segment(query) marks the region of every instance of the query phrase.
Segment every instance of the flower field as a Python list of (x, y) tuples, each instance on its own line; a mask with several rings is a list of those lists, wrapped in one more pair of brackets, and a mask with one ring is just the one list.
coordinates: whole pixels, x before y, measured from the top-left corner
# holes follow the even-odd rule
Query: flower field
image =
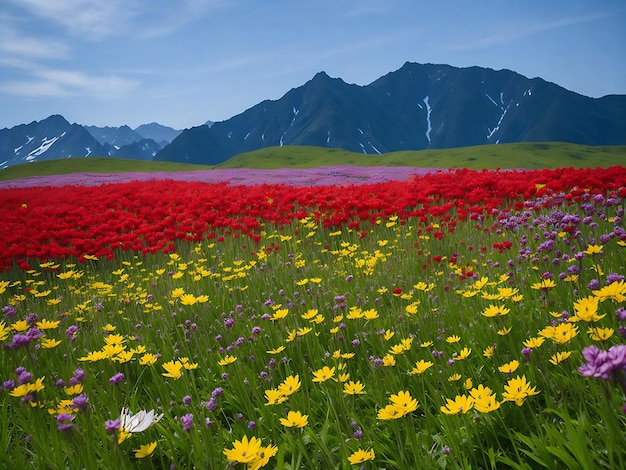
[(349, 181), (323, 185), (213, 183), (165, 180), (114, 182), (100, 184), (0, 188), (0, 292), (1, 462), (5, 468), (232, 468), (251, 469), (450, 468), (626, 468), (626, 231), (623, 223), (626, 192), (626, 167), (575, 170), (418, 172), (404, 181)]

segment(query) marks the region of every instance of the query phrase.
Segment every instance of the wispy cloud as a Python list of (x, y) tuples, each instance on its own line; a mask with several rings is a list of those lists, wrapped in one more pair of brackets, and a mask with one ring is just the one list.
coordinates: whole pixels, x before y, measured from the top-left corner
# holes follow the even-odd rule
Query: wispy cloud
[(33, 72), (33, 77), (28, 79), (0, 82), (0, 88), (4, 93), (17, 96), (34, 97), (45, 97), (82, 96), (103, 99), (116, 99), (125, 97), (139, 85), (139, 81), (113, 75), (105, 76), (96, 76), (77, 71), (41, 68)]
[(15, 57), (25, 59), (62, 59), (67, 58), (70, 52), (71, 48), (65, 43), (56, 39), (27, 37), (15, 33), (0, 35), (0, 51), (6, 57)]
[(168, 34), (179, 29), (210, 11), (228, 4), (225, 0), (181, 0), (176, 2), (168, 0), (101, 0), (64, 0), (60, 1), (40, 0), (6, 0), (30, 16), (52, 22), (61, 26), (69, 35), (78, 36), (85, 40), (101, 40), (115, 35), (126, 34), (148, 38)]
[(607, 11), (586, 15), (574, 16), (537, 22), (533, 23), (528, 21), (505, 25), (490, 33), (463, 38), (463, 40), (450, 45), (446, 48), (450, 50), (465, 50), (483, 48), (505, 43), (524, 37), (548, 31), (573, 25), (595, 21), (604, 18), (608, 17), (614, 13)]
[(134, 11), (133, 2), (121, 0), (66, 0), (60, 1), (38, 0), (8, 0), (16, 6), (25, 10), (32, 16), (61, 25), (68, 32), (75, 35), (81, 35), (87, 38), (99, 39), (110, 35), (129, 20)]

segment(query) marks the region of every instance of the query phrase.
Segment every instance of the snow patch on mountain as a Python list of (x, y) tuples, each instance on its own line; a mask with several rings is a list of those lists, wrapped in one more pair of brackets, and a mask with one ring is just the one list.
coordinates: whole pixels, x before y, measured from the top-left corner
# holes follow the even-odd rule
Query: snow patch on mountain
[(427, 110), (427, 129), (425, 134), (427, 139), (430, 145), (431, 141), (430, 134), (432, 130), (431, 117), (431, 113), (432, 109), (429, 103), (429, 96), (426, 96), (423, 100)]
[(33, 160), (47, 151), (59, 138), (63, 137), (67, 133), (63, 132), (60, 136), (57, 136), (50, 139), (46, 138), (42, 139), (42, 144), (36, 149), (30, 152), (26, 158), (27, 161), (31, 161)]

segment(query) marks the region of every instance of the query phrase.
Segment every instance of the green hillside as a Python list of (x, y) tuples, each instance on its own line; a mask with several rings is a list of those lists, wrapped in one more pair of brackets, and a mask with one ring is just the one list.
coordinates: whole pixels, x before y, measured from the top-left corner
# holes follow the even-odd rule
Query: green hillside
[(338, 165), (373, 166), (406, 166), (430, 168), (463, 168), (476, 169), (521, 168), (533, 169), (566, 167), (585, 168), (626, 166), (626, 146), (588, 146), (565, 143), (515, 143), (511, 144), (485, 145), (448, 149), (394, 152), (380, 155), (366, 155), (339, 149), (331, 149), (320, 147), (296, 146), (270, 147), (236, 156), (217, 166), (197, 165), (170, 162), (133, 160), (110, 158), (84, 158), (53, 160), (16, 165), (0, 171), (0, 180), (18, 179), (23, 177), (82, 172), (103, 173), (167, 171), (171, 172), (218, 168), (247, 168), (266, 169), (289, 168), (309, 168)]
[(147, 172), (158, 171), (171, 172), (210, 169), (210, 166), (185, 164), (181, 163), (108, 158), (88, 157), (90, 158), (73, 158), (27, 163), (9, 167), (0, 171), (0, 180), (18, 179), (23, 177), (67, 174), (83, 172), (98, 173)]
[(402, 151), (376, 155), (366, 155), (339, 149), (330, 149), (318, 147), (270, 147), (238, 155), (215, 167), (218, 168), (303, 168), (336, 165), (380, 166), (407, 166), (431, 168), (468, 168), (472, 169), (523, 168), (531, 169), (567, 167), (583, 168), (594, 167), (626, 166), (626, 146), (606, 146), (598, 147), (564, 143), (514, 143), (512, 144), (484, 145), (458, 148), (415, 151)]

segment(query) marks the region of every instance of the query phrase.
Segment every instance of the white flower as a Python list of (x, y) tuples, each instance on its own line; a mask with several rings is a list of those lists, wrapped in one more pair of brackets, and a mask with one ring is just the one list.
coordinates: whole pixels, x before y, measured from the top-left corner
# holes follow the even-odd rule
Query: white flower
[(155, 415), (154, 409), (147, 412), (144, 410), (139, 411), (137, 414), (133, 414), (128, 408), (123, 408), (120, 417), (120, 429), (127, 433), (136, 433), (144, 431), (153, 424), (157, 423), (163, 416), (163, 414)]

